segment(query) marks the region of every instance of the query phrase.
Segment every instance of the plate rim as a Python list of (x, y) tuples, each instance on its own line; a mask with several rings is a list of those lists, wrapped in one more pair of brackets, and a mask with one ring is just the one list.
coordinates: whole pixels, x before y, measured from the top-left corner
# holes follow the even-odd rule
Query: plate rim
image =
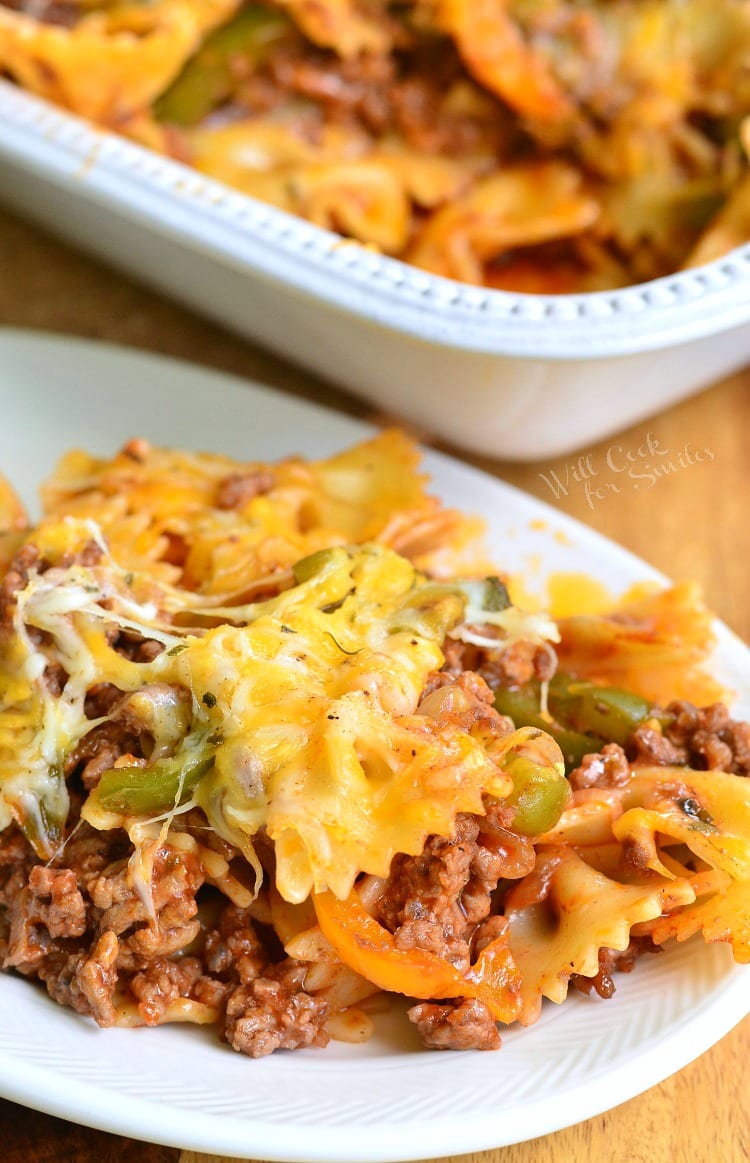
[[(47, 1114), (109, 1133), (185, 1150), (240, 1159), (263, 1159), (271, 1163), (408, 1163), (503, 1148), (557, 1133), (621, 1106), (684, 1069), (744, 1021), (750, 1013), (747, 997), (750, 969), (737, 966), (730, 971), (732, 982), (716, 993), (682, 1029), (675, 1030), (651, 1049), (646, 1062), (635, 1052), (612, 1069), (579, 1083), (553, 1100), (548, 1098), (523, 1106), (528, 1127), (500, 1135), (491, 1115), (457, 1122), (452, 1129), (453, 1140), (446, 1133), (445, 1123), (440, 1125), (437, 1138), (428, 1123), (404, 1127), (378, 1128), (367, 1126), (368, 1149), (352, 1149), (353, 1127), (297, 1128), (291, 1136), (310, 1136), (305, 1148), (282, 1146), (288, 1129), (275, 1124), (261, 1129), (258, 1137), (248, 1144), (249, 1123), (221, 1114), (196, 1114), (130, 1096), (122, 1114), (109, 1115), (106, 1107), (112, 1107), (112, 1091), (87, 1084), (85, 1093), (80, 1084), (59, 1075), (55, 1092), (29, 1102), (28, 1091), (31, 1085), (36, 1096), (50, 1080), (51, 1070), (10, 1061), (13, 1079), (4, 1071), (5, 1057), (0, 1051), (0, 1091), (2, 1097)], [(624, 1088), (614, 1103), (608, 1095), (614, 1083), (631, 1078), (634, 1059), (642, 1069), (636, 1086)], [(735, 994), (745, 1002), (745, 1012), (728, 1014)], [(515, 1126), (512, 1110), (504, 1112), (509, 1128)], [(678, 1050), (678, 1059), (665, 1063)], [(92, 1111), (92, 1098), (99, 1100)]]

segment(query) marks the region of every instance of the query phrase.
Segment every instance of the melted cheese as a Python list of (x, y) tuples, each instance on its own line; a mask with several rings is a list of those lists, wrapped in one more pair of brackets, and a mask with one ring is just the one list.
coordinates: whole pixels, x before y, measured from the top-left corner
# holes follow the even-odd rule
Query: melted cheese
[[(193, 795), (214, 828), (253, 860), (252, 837), (263, 828), (275, 844), (278, 889), (288, 901), (303, 901), (314, 888), (347, 895), (359, 871), (385, 876), (395, 852), (419, 853), (429, 833), (450, 834), (458, 811), (482, 812), (482, 795), (507, 796), (513, 786), (501, 763), (516, 737), (491, 745), (454, 726), (442, 726), (416, 711), (429, 674), (443, 666), (442, 644), (449, 633), (461, 633), (466, 615), (503, 622), (508, 611), (482, 614), (473, 584), (431, 582), (395, 552), (374, 544), (325, 550), (297, 566), (299, 582), (270, 600), (226, 611), (247, 625), (223, 624), (199, 633), (182, 634), (163, 626), (161, 608), (178, 593), (166, 586), (154, 599), (153, 581), (121, 570), (106, 551), (95, 565), (63, 564), (93, 540), (103, 543), (100, 531), (89, 521), (68, 520), (45, 529), (44, 550), (53, 567), (30, 572), (28, 583), (18, 596), (13, 640), (5, 656), (0, 734), (0, 784), (4, 809), (35, 833), (40, 853), (53, 851), (56, 829), (30, 825), (34, 802), (62, 827), (68, 803), (62, 772), (68, 753), (95, 724), (83, 712), (87, 691), (96, 683), (110, 683), (127, 694), (156, 683), (184, 689), (192, 694), (188, 719), (179, 720), (179, 704), (161, 700), (160, 723), (175, 715), (172, 750), (176, 764), (207, 761)], [(166, 649), (150, 662), (134, 662), (117, 652), (112, 641), (121, 628), (161, 641)], [(133, 819), (113, 810), (97, 788), (84, 807), (83, 816), (96, 827), (133, 826)], [(68, 677), (59, 698), (48, 692), (43, 673), (51, 662), (63, 667)]]

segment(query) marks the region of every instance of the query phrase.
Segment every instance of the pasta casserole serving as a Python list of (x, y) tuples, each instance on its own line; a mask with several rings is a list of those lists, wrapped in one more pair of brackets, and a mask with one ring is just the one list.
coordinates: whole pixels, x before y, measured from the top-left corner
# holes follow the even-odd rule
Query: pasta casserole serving
[(214, 1023), (229, 1046), (250, 1056), (367, 1037), (390, 994), (410, 998), (408, 1016), (428, 1048), (495, 1049), (501, 1025), (534, 1023), (545, 999), (561, 1004), (571, 989), (609, 998), (616, 973), (690, 936), (730, 943), (737, 961), (750, 962), (750, 725), (734, 721), (704, 665), (712, 645), (711, 619), (690, 585), (633, 593), (607, 616), (582, 612), (558, 619), (514, 605), (505, 580), (484, 563), (481, 522), (446, 508), (427, 493), (414, 446), (398, 432), (386, 432), (326, 460), (239, 464), (220, 456), (159, 449), (133, 438), (109, 461), (78, 451), (67, 454), (42, 489), (43, 517), (31, 528), (9, 484), (0, 493), (0, 952), (3, 968), (42, 983), (52, 998), (105, 1026), (154, 1026), (168, 1022)]
[(593, 291), (641, 282), (717, 258), (750, 239), (750, 0), (360, 0), (0, 0), (0, 74), (108, 130), (118, 132), (232, 187), (417, 267), (465, 282), (525, 292)]

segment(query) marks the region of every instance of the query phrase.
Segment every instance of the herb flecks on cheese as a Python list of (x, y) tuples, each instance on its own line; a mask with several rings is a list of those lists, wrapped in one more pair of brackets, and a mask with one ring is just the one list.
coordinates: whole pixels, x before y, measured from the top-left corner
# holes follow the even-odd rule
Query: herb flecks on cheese
[[(26, 587), (18, 594), (12, 648), (5, 653), (0, 720), (0, 814), (21, 824), (41, 854), (52, 855), (68, 810), (63, 772), (66, 758), (85, 735), (103, 721), (86, 718), (84, 700), (93, 683), (111, 683), (120, 690), (155, 741), (148, 761), (121, 759), (90, 794), (81, 814), (97, 828), (133, 827), (194, 805), (203, 809), (211, 826), (253, 860), (253, 838), (264, 828), (275, 847), (277, 888), (288, 901), (303, 901), (312, 891), (328, 888), (343, 898), (361, 871), (385, 876), (395, 852), (420, 853), (428, 834), (450, 835), (458, 812), (483, 812), (483, 795), (505, 798), (513, 789), (503, 758), (523, 740), (519, 732), (489, 749), (481, 738), (416, 713), (428, 676), (442, 666), (445, 636), (460, 633), (467, 617), (501, 628), (508, 611), (493, 610), (480, 585), (431, 581), (395, 552), (377, 544), (321, 551), (297, 564), (290, 588), (265, 601), (236, 608), (232, 616), (245, 624), (226, 623), (189, 634), (163, 621), (169, 594), (118, 568), (91, 521), (68, 521), (46, 528), (46, 558), (61, 563), (30, 572)], [(149, 661), (132, 661), (115, 648), (121, 631), (159, 641), (164, 650)], [(63, 564), (92, 539), (103, 552), (95, 565)], [(65, 682), (59, 695), (52, 694), (44, 675), (50, 665), (62, 666)], [(165, 696), (169, 690), (183, 692), (183, 699)]]

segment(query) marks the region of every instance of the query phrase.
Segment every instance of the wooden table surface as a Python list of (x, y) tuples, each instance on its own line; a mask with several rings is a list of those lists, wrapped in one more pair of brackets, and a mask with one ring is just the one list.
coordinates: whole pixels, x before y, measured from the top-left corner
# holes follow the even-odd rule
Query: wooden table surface
[[(522, 466), (466, 456), (466, 460), (551, 502), (628, 547), (675, 578), (694, 578), (701, 582), (710, 605), (740, 635), (750, 640), (750, 601), (747, 596), (750, 555), (749, 486), (750, 372), (737, 376), (590, 450), (604, 490), (601, 497), (587, 497), (579, 485), (555, 501), (548, 482), (554, 469), (560, 477), (577, 456), (546, 463)], [(265, 381), (278, 388), (362, 416), (367, 409), (335, 389), (178, 308), (0, 211), (0, 323), (103, 339), (170, 354)], [(603, 1159), (633, 1163), (692, 1160), (725, 1163), (750, 1159), (750, 1094), (745, 1073), (750, 1056), (750, 1020), (746, 1020), (709, 1052), (668, 1081), (604, 1115), (554, 1135), (506, 1149), (463, 1157), (466, 1163), (595, 1163)], [(221, 1163), (201, 1154), (139, 1143), (79, 1127), (0, 1101), (0, 1158), (6, 1163)], [(616, 471), (621, 455), (637, 451), (650, 434), (665, 451), (658, 463), (674, 462), (676, 469), (648, 488), (625, 487)], [(608, 483), (622, 486), (618, 493), (606, 488)], [(710, 449), (699, 462), (695, 452)], [(607, 465), (607, 449), (615, 448)]]

